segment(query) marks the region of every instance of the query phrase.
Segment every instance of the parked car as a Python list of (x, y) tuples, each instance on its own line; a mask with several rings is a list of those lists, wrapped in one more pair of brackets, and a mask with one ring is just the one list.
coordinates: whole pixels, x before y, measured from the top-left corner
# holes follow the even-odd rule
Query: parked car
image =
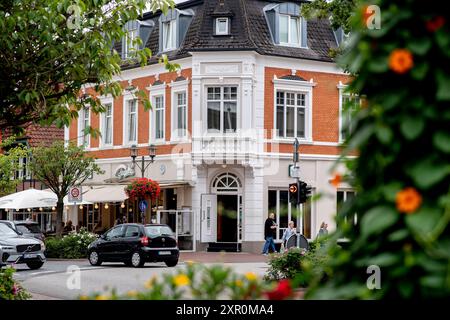
[(43, 232), (41, 230), (38, 223), (33, 221), (18, 221), (0, 220), (0, 223), (2, 223), (6, 224), (15, 230), (20, 234), (26, 237), (32, 237), (42, 241), (45, 241), (45, 236)]
[(44, 253), (45, 247), (44, 242), (34, 238), (26, 237), (21, 235), (15, 230), (4, 223), (0, 223), (0, 265), (13, 264), (26, 264), (31, 269), (40, 269), (46, 260)]
[(149, 225), (135, 224), (130, 223), (118, 225), (104, 233), (101, 237), (88, 246), (88, 257), (90, 264), (96, 266), (100, 265), (104, 262), (124, 262), (127, 266), (141, 267), (147, 262), (164, 262), (169, 268), (177, 265), (179, 257), (179, 251), (174, 233), (169, 226), (162, 224), (153, 224)]

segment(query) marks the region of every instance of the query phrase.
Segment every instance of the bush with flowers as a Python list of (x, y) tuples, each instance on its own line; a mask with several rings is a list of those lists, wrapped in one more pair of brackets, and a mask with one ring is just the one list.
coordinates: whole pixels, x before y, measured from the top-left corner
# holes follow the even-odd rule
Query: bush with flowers
[[(359, 156), (345, 161), (350, 173), (346, 179), (357, 192), (357, 197), (343, 207), (337, 218), (339, 227), (331, 238), (332, 242), (344, 237), (350, 240), (348, 248), (329, 247), (328, 253), (331, 257), (323, 273), (314, 280), (305, 297), (319, 299), (410, 298), (449, 297), (450, 293), (450, 136), (448, 128), (450, 121), (450, 30), (449, 26), (450, 16), (444, 2), (424, 6), (422, 1), (404, 0), (394, 1), (378, 0), (362, 2), (354, 18), (352, 35), (341, 59), (341, 64), (355, 76), (348, 90), (365, 97), (365, 102), (355, 116), (351, 126), (355, 129), (347, 141), (343, 155), (356, 150)], [(381, 12), (381, 29), (368, 28), (365, 21), (368, 5), (377, 4)], [(368, 267), (374, 265), (380, 268), (380, 286), (367, 285), (375, 283), (374, 271), (368, 272)], [(348, 223), (346, 217), (355, 213), (359, 216), (357, 226)]]
[(147, 178), (140, 178), (132, 180), (131, 184), (126, 186), (125, 191), (127, 195), (131, 200), (140, 199), (149, 199), (153, 201), (158, 198), (161, 190), (158, 182), (152, 180)]
[(81, 228), (78, 233), (71, 233), (60, 238), (47, 238), (45, 242), (46, 246), (46, 257), (51, 258), (73, 259), (86, 258), (87, 256), (87, 249), (90, 243), (96, 240), (98, 237), (95, 233), (88, 232), (86, 228)]
[(185, 268), (180, 269), (173, 273), (163, 274), (160, 278), (154, 277), (148, 280), (145, 284), (145, 290), (139, 291), (130, 291), (125, 294), (117, 294), (116, 290), (108, 294), (95, 293), (89, 296), (79, 296), (83, 300), (177, 300), (184, 299), (205, 300), (228, 299), (236, 300), (261, 299), (273, 299), (280, 300), (292, 298), (294, 293), (292, 286), (289, 280), (283, 280), (279, 282), (266, 282), (251, 271), (244, 274), (235, 273), (231, 268), (220, 265), (209, 266), (188, 262)]
[(15, 271), (15, 269), (11, 267), (4, 268), (0, 268), (0, 300), (25, 300), (31, 297), (29, 293), (24, 289), (13, 279), (13, 275)]

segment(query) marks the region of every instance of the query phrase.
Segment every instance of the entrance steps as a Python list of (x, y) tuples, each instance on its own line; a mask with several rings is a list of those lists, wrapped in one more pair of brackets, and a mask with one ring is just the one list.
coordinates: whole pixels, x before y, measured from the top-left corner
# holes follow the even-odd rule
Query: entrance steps
[(209, 243), (208, 245), (207, 252), (219, 252), (223, 251), (228, 252), (241, 252), (242, 248), (241, 243), (231, 242), (216, 242), (214, 243)]

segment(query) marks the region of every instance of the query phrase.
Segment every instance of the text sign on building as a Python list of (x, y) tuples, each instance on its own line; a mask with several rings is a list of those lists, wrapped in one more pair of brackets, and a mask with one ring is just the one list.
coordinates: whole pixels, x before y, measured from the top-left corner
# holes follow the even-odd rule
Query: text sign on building
[(69, 189), (68, 200), (70, 202), (81, 203), (82, 201), (82, 187), (72, 187)]
[(296, 167), (293, 165), (289, 165), (289, 177), (294, 178), (300, 178), (300, 167)]

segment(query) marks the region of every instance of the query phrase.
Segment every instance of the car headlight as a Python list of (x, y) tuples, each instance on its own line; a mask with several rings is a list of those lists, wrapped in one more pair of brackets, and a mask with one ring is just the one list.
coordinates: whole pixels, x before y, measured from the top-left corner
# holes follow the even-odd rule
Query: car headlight
[(5, 251), (9, 251), (14, 250), (14, 247), (10, 245), (2, 243), (0, 243), (0, 250)]
[(46, 249), (45, 243), (42, 241), (40, 241), (41, 249), (41, 251), (45, 251)]

